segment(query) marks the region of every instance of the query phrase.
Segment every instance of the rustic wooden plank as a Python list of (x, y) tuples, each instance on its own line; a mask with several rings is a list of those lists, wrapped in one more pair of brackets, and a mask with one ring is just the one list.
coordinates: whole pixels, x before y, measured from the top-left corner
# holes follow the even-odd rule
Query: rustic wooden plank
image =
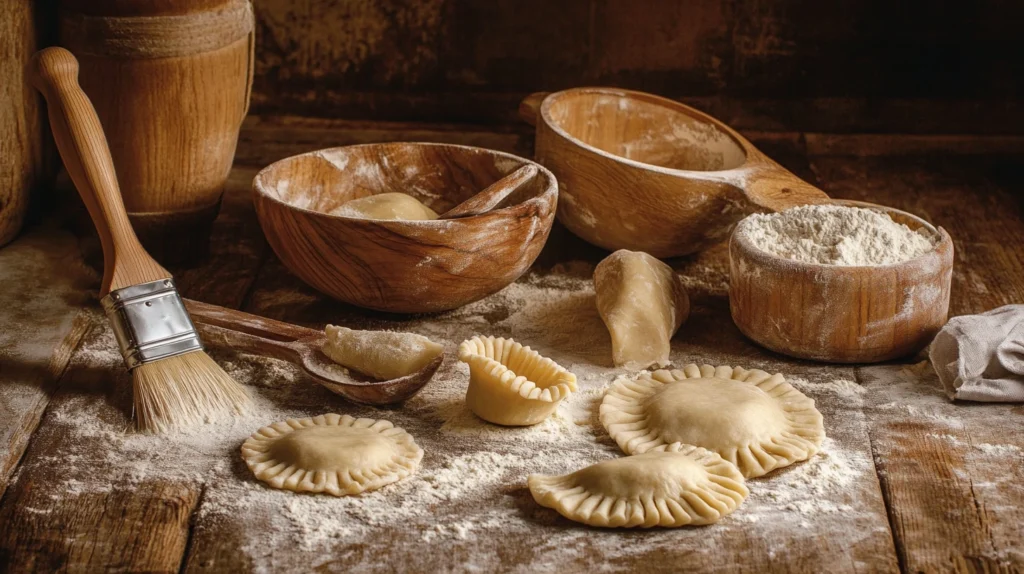
[(100, 570), (176, 572), (187, 542), (189, 517), (198, 500), (201, 489), (184, 481), (154, 480), (147, 477), (148, 465), (155, 456), (141, 449), (130, 458), (119, 456), (117, 444), (134, 434), (131, 425), (130, 375), (117, 364), (121, 360), (103, 314), (97, 309), (91, 310), (91, 331), (74, 357), (0, 507), (0, 569), (7, 571), (48, 571), (91, 572)]
[(499, 129), (492, 126), (471, 126), (439, 123), (375, 122), (293, 117), (295, 116), (258, 117), (250, 116), (243, 122), (235, 163), (261, 167), (288, 156), (324, 148), (377, 142), (406, 141), (448, 143), (481, 147), (525, 155), (532, 151), (533, 131), (524, 124), (516, 129)]
[(71, 234), (60, 232), (49, 225), (31, 231), (0, 251), (0, 274), (4, 279), (0, 289), (0, 367), (0, 497), (6, 488), (11, 473), (21, 457), (59, 378), (84, 332), (85, 324), (78, 316), (85, 291), (97, 278), (78, 262), (77, 244)]
[[(66, 372), (0, 506), (0, 522), (6, 526), (0, 534), (0, 571), (57, 570), (84, 572), (103, 570), (177, 572), (188, 543), (190, 518), (200, 498), (207, 474), (227, 457), (206, 452), (204, 429), (195, 435), (155, 436), (137, 434), (131, 426), (131, 385), (105, 318), (93, 301), (84, 312), (91, 331)], [(212, 230), (216, 243), (209, 259), (201, 267), (183, 271), (177, 276), (185, 294), (224, 305), (240, 305), (266, 249), (249, 198), (248, 182), (253, 172), (252, 168), (233, 171), (221, 213)], [(77, 260), (77, 256), (62, 264), (49, 262), (57, 273)], [(78, 293), (74, 308), (82, 308), (85, 294)]]
[[(949, 403), (927, 363), (915, 367), (885, 366), (858, 368), (858, 378), (867, 388), (867, 413), (875, 456), (902, 564), (908, 571), (1016, 571), (1024, 568), (1024, 551), (1020, 542), (1024, 517), (1019, 506), (1024, 497), (1024, 408), (1012, 405)], [(952, 314), (975, 313), (1024, 299), (1023, 261), (1024, 226), (1016, 193), (1022, 180), (1013, 158), (939, 156), (923, 158), (812, 158), (812, 165), (834, 196), (874, 201), (916, 213), (949, 230), (957, 250), (951, 306)]]

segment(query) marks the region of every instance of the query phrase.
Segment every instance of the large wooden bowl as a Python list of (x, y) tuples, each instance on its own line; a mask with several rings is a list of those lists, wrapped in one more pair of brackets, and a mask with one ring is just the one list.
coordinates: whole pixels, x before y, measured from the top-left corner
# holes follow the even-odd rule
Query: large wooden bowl
[(494, 210), (480, 215), (448, 220), (417, 221), (361, 219), (330, 214), (348, 200), (386, 192), (400, 192), (414, 196), (440, 214), (531, 161), (509, 154), (465, 146), (423, 143), (385, 143), (332, 148), (286, 158), (265, 168), (254, 178), (254, 202), (259, 221), (273, 250), (291, 271), (317, 289), (344, 302), (371, 309), (400, 313), (432, 312), (453, 309), (496, 292), (521, 276), (536, 259), (550, 232), (557, 204), (557, 183), (552, 173), (543, 168)]
[(745, 335), (766, 348), (790, 356), (835, 363), (868, 363), (888, 360), (912, 354), (925, 347), (947, 320), (954, 253), (952, 240), (946, 231), (906, 212), (865, 203), (844, 201), (835, 203), (881, 209), (896, 221), (914, 229), (926, 229), (936, 239), (936, 248), (920, 257), (897, 264), (877, 266), (835, 266), (792, 261), (763, 251), (744, 236), (733, 234), (730, 244), (731, 273), (730, 306), (734, 322)]
[(559, 220), (572, 232), (591, 243), (610, 250), (625, 249), (645, 251), (659, 258), (690, 254), (727, 238), (732, 226), (751, 211), (776, 211), (797, 205), (827, 201), (826, 194), (782, 168), (727, 125), (699, 111), (678, 102), (650, 94), (613, 88), (577, 88), (549, 94), (533, 94), (520, 105), (520, 116), (536, 126), (536, 159), (554, 173), (560, 184)]

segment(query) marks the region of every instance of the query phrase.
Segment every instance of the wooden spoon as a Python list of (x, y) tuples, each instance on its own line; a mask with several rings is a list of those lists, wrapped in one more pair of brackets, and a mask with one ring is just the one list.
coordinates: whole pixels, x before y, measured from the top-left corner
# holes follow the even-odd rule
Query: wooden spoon
[(323, 332), (185, 298), (185, 304), (204, 342), (211, 346), (277, 358), (299, 366), (308, 376), (321, 385), (353, 402), (376, 406), (400, 403), (413, 396), (428, 383), (444, 360), (443, 352), (420, 371), (395, 379), (379, 381), (349, 372), (326, 356), (321, 349), (327, 338)]
[(451, 219), (482, 214), (494, 208), (510, 195), (537, 175), (538, 171), (536, 166), (527, 164), (512, 172), (488, 186), (478, 193), (439, 216), (439, 219)]

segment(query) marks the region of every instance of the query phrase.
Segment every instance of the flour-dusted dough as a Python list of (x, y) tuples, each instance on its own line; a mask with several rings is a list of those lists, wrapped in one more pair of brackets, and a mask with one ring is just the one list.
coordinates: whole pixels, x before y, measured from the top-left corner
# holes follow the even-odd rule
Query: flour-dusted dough
[(348, 201), (332, 212), (332, 215), (382, 220), (433, 220), (438, 218), (438, 214), (412, 196), (396, 192), (389, 192), (369, 196)]
[(556, 410), (558, 403), (572, 392), (577, 391), (576, 376), (552, 361), (511, 339), (476, 336), (460, 344), (459, 359), (469, 365), (470, 379), (465, 402), (475, 414), (486, 421), (507, 426), (523, 426), (539, 423)]
[(273, 487), (297, 492), (328, 493), (337, 496), (352, 495), (379, 488), (414, 474), (424, 453), (407, 432), (387, 421), (364, 418), (356, 419), (347, 415), (327, 414), (311, 418), (291, 419), (261, 428), (244, 442), (241, 449), (243, 459), (258, 479)]
[(444, 347), (421, 335), (409, 333), (382, 331), (361, 331), (329, 325), (325, 329), (327, 340), (322, 349), (325, 355), (341, 365), (378, 380), (389, 380), (399, 378), (420, 371), (442, 354)]
[(595, 267), (594, 282), (598, 310), (611, 335), (614, 365), (632, 370), (644, 369), (654, 365), (661, 367), (669, 365), (670, 339), (689, 315), (689, 300), (681, 279), (669, 266), (647, 253), (619, 250), (607, 257)]
[(600, 419), (612, 437), (627, 454), (643, 453), (661, 445), (680, 442), (713, 450), (738, 467), (746, 478), (761, 476), (771, 471), (808, 458), (817, 452), (825, 436), (822, 417), (813, 401), (787, 383), (782, 375), (740, 368), (691, 365), (679, 370), (663, 370), (643, 374), (635, 379), (619, 378), (607, 392), (600, 408)]
[(738, 469), (715, 453), (695, 446), (674, 443), (656, 447), (645, 453), (601, 462), (567, 475), (558, 476), (532, 475), (528, 477), (528, 486), (537, 504), (554, 509), (571, 520), (598, 527), (670, 527), (711, 524), (734, 511), (749, 494)]

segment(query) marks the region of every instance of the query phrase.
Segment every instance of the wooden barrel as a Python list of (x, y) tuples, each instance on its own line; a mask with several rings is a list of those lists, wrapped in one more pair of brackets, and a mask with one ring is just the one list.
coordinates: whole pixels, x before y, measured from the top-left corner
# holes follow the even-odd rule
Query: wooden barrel
[(24, 72), (25, 65), (34, 52), (46, 43), (46, 39), (50, 13), (36, 0), (4, 0), (0, 5), (0, 196), (0, 246), (7, 244), (17, 235), (23, 225), (32, 195), (51, 184), (55, 165), (49, 130), (40, 95), (28, 82)]
[(73, 52), (80, 62), (80, 84), (94, 103), (109, 141), (124, 201), (137, 234), (150, 252), (165, 264), (190, 262), (207, 252), (210, 226), (218, 213), (221, 196), (233, 161), (240, 125), (247, 111), (252, 84), (254, 29), (252, 6), (249, 0), (62, 0), (59, 18), (60, 43)]

